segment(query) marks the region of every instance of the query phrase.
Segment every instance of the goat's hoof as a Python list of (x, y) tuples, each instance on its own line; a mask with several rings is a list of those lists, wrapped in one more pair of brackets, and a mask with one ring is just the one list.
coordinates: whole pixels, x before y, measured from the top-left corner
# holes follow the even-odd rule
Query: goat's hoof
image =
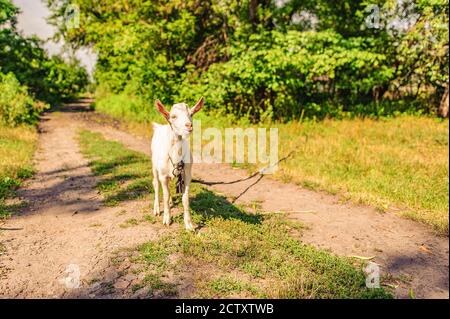
[(169, 226), (171, 224), (171, 220), (169, 216), (169, 218), (164, 217), (163, 220), (163, 225), (165, 225)]
[(196, 228), (194, 224), (192, 223), (186, 223), (185, 225), (185, 229), (188, 231), (195, 231), (195, 227)]
[(156, 216), (159, 216), (160, 214), (160, 212), (156, 210), (153, 210), (153, 214)]

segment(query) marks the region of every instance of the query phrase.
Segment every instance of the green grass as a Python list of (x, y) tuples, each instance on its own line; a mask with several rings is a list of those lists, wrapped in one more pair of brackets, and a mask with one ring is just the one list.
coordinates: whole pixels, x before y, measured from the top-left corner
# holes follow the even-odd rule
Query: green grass
[(161, 277), (155, 274), (149, 273), (150, 274), (146, 275), (143, 281), (142, 285), (146, 287), (148, 287), (149, 291), (148, 292), (149, 296), (154, 296), (156, 292), (160, 292), (163, 296), (168, 297), (175, 296), (177, 292), (176, 287), (177, 286), (171, 283), (165, 282), (161, 279)]
[(95, 104), (95, 109), (101, 112), (112, 116), (118, 118), (130, 120), (137, 119), (141, 122), (149, 122), (157, 118), (157, 112), (152, 109), (149, 112), (149, 108), (143, 100), (138, 97), (134, 96), (129, 96), (125, 94), (111, 95), (106, 95), (102, 96), (101, 94), (97, 93), (97, 100)]
[(127, 219), (124, 223), (120, 225), (120, 227), (125, 228), (126, 228), (138, 225), (140, 223), (139, 220), (138, 220), (134, 218), (129, 218), (131, 219)]
[(36, 128), (29, 126), (7, 127), (0, 124), (0, 218), (5, 218), (11, 215), (19, 205), (15, 204), (6, 204), (5, 200), (14, 195), (14, 190), (19, 187), (23, 179), (30, 177), (33, 173), (32, 158), (36, 146), (37, 136)]
[(109, 206), (114, 206), (123, 201), (141, 198), (152, 192), (152, 188), (150, 176), (151, 169), (150, 159), (143, 154), (129, 150), (119, 143), (115, 142), (106, 142), (101, 136), (101, 134), (87, 131), (81, 131), (79, 138), (82, 153), (86, 156), (91, 159), (90, 166), (96, 176), (101, 176), (101, 179), (97, 186), (99, 190), (105, 197), (105, 204)]
[(441, 233), (448, 234), (449, 185), (448, 146), (449, 137), (448, 133), (449, 121), (423, 117), (402, 116), (396, 118), (379, 120), (359, 119), (336, 121), (328, 120), (319, 123), (307, 122), (280, 126), (280, 148), (282, 157), (292, 150), (298, 150), (290, 159), (282, 163), (275, 177), (283, 180), (293, 182), (317, 190), (323, 190), (334, 193), (358, 203), (370, 204), (384, 211), (392, 210), (418, 221), (426, 223)]
[[(209, 213), (210, 207), (216, 205), (217, 195), (209, 194), (210, 202), (192, 209), (194, 218), (202, 220), (204, 226), (198, 234), (179, 230), (170, 232), (156, 242), (150, 242), (140, 247), (144, 261), (153, 269), (153, 274), (162, 274), (176, 270), (181, 274), (193, 268), (201, 273), (201, 277), (194, 282), (199, 297), (228, 297), (242, 294), (246, 297), (268, 298), (386, 298), (390, 296), (384, 289), (365, 289), (365, 277), (361, 270), (362, 264), (355, 263), (350, 259), (339, 257), (304, 244), (293, 235), (297, 227), (288, 222), (280, 215), (266, 216), (255, 223), (253, 219), (248, 219), (245, 215), (252, 215), (242, 212), (231, 217), (228, 212), (222, 217), (222, 210), (227, 212), (232, 204), (219, 200), (224, 206), (215, 213)], [(192, 200), (193, 204), (204, 193), (205, 189), (199, 189)], [(178, 263), (175, 265), (169, 262), (169, 256), (178, 256)], [(229, 273), (235, 276), (232, 280), (228, 277)]]
[[(295, 150), (293, 156), (279, 164), (279, 169), (273, 177), (285, 182), (292, 182), (313, 190), (319, 190), (338, 195), (345, 200), (374, 206), (381, 211), (392, 211), (409, 218), (429, 225), (439, 233), (448, 235), (449, 225), (449, 158), (449, 121), (423, 116), (402, 115), (394, 118), (368, 119), (354, 118), (354, 119), (314, 121), (300, 121), (288, 123), (271, 123), (259, 125), (265, 127), (278, 127), (280, 158)], [(109, 96), (99, 100), (98, 110), (124, 120), (127, 128), (135, 133), (147, 136), (151, 136), (151, 128), (147, 123), (152, 120), (163, 122), (162, 118), (153, 111), (146, 113), (132, 111), (136, 108), (140, 110), (147, 109), (145, 102), (135, 98), (133, 103), (127, 102), (123, 96)], [(202, 120), (202, 130), (211, 127), (223, 128), (237, 126), (245, 127), (252, 126), (244, 121), (233, 123), (232, 119), (208, 115), (201, 112), (195, 117)], [(257, 167), (249, 165), (236, 165), (253, 171)], [(108, 109), (110, 102), (116, 106)]]
[[(179, 294), (184, 282), (191, 282), (195, 290), (188, 294), (192, 297), (223, 297), (238, 296), (262, 298), (267, 297), (282, 298), (388, 298), (392, 296), (384, 289), (365, 289), (365, 277), (360, 262), (331, 254), (302, 243), (298, 238), (302, 228), (298, 223), (292, 222), (280, 215), (263, 215), (248, 212), (242, 207), (233, 205), (224, 197), (216, 194), (196, 184), (192, 184), (191, 205), (193, 220), (202, 228), (196, 233), (184, 231), (181, 214), (174, 217), (175, 223), (162, 234), (160, 239), (146, 243), (139, 247), (138, 261), (144, 264), (145, 278), (142, 283), (135, 286), (135, 290), (146, 287), (152, 295), (173, 296)], [(110, 203), (110, 197), (120, 200), (128, 200), (130, 196), (117, 196), (118, 193), (127, 193), (134, 180), (139, 180), (139, 185), (149, 185), (151, 168), (149, 161), (144, 155), (129, 150), (115, 142), (105, 140), (100, 134), (84, 131), (79, 134), (82, 152), (91, 159), (91, 166), (100, 179), (110, 181), (106, 187), (103, 181), (97, 187), (106, 194), (106, 203)], [(140, 191), (152, 192), (151, 188), (143, 187)], [(179, 204), (179, 198), (175, 197), (174, 202)], [(149, 218), (149, 222), (154, 222), (154, 218)]]

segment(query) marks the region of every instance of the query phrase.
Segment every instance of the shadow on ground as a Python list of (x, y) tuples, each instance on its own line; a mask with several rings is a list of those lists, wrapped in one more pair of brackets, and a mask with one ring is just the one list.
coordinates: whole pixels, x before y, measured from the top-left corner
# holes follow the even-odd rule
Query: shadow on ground
[(225, 219), (234, 219), (251, 224), (261, 224), (262, 220), (262, 215), (248, 213), (230, 202), (226, 197), (218, 195), (211, 191), (203, 188), (191, 200), (191, 208), (194, 214), (200, 215), (203, 222), (210, 218), (219, 217)]

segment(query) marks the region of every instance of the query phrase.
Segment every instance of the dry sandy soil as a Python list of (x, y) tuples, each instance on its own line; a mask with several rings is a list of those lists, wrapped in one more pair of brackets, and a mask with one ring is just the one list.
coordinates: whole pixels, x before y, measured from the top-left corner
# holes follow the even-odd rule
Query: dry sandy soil
[[(95, 189), (96, 180), (81, 153), (76, 138), (78, 129), (85, 128), (100, 132), (108, 139), (119, 141), (129, 148), (150, 155), (150, 141), (93, 120), (98, 115), (87, 110), (88, 102), (66, 106), (63, 112), (45, 114), (40, 125), (40, 142), (35, 158), (36, 175), (19, 192), (20, 198), (29, 204), (0, 226), (0, 298), (71, 298), (86, 297), (90, 298), (139, 297), (139, 290), (134, 294), (119, 294), (141, 279), (138, 274), (134, 275), (130, 271), (126, 276), (120, 267), (134, 267), (130, 264), (117, 266), (113, 259), (123, 250), (158, 237), (170, 228), (142, 223), (129, 228), (120, 226), (129, 218), (141, 218), (144, 210), (149, 210), (150, 203), (143, 201), (134, 201), (114, 207), (102, 206), (102, 199)], [(223, 164), (194, 164), (194, 177), (209, 182), (218, 182), (211, 189), (226, 196), (232, 201), (242, 204), (258, 203), (259, 209), (265, 211), (285, 213), (291, 218), (299, 220), (308, 227), (301, 238), (305, 242), (340, 255), (369, 257), (381, 267), (382, 275), (390, 277), (396, 287), (395, 291), (397, 298), (408, 298), (411, 287), (417, 298), (449, 298), (449, 243), (447, 237), (437, 236), (426, 226), (397, 216), (393, 213), (381, 213), (370, 207), (339, 202), (339, 197), (307, 190), (295, 185), (282, 183), (266, 177), (256, 176), (247, 180), (247, 171), (232, 168)], [(80, 289), (70, 289), (77, 284), (78, 273)], [(241, 179), (245, 181), (229, 183)]]

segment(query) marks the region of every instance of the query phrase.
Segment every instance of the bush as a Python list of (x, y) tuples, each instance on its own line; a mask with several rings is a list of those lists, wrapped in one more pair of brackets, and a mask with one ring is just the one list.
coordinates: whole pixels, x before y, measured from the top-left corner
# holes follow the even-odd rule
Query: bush
[(16, 30), (16, 16), (19, 11), (10, 0), (0, 0), (0, 71), (5, 74), (12, 73), (20, 84), (27, 87), (29, 93), (35, 98), (48, 103), (53, 104), (75, 97), (79, 93), (84, 90), (88, 83), (88, 76), (86, 70), (80, 66), (79, 62), (75, 59), (67, 63), (59, 56), (50, 57), (42, 47), (43, 42), (35, 36), (31, 37), (25, 37)]
[[(443, 96), (448, 84), (448, 0), (422, 0), (416, 3), (413, 13), (419, 17), (415, 24), (402, 32), (392, 32), (390, 23), (391, 13), (399, 14), (410, 1), (383, 0), (374, 2), (384, 11), (389, 12), (383, 19), (381, 28), (368, 28), (365, 24), (369, 2), (344, 0), (334, 1), (257, 1), (137, 1), (119, 4), (111, 0), (101, 2), (90, 0), (73, 1), (79, 6), (85, 27), (69, 30), (61, 17), (69, 5), (67, 1), (48, 0), (53, 13), (51, 20), (58, 27), (60, 36), (76, 47), (87, 46), (95, 48), (98, 55), (95, 73), (96, 82), (112, 96), (133, 97), (133, 106), (122, 111), (116, 102), (114, 113), (139, 114), (157, 98), (168, 104), (175, 101), (193, 101), (202, 95), (206, 96), (209, 109), (255, 122), (267, 119), (288, 120), (301, 117), (333, 117), (347, 115), (377, 116), (420, 109), (423, 113), (432, 112)], [(137, 98), (142, 102), (134, 103)]]
[(88, 83), (88, 76), (86, 70), (80, 66), (78, 62), (74, 60), (68, 63), (58, 56), (49, 57), (42, 47), (40, 41), (35, 38), (24, 38), (14, 30), (4, 29), (0, 31), (0, 68), (3, 73), (13, 73), (19, 82), (28, 88), (29, 92), (37, 99), (52, 104), (69, 99), (73, 97), (85, 88)]
[(29, 95), (26, 87), (20, 85), (20, 83), (12, 73), (4, 74), (0, 73), (0, 121), (9, 126), (15, 126), (21, 123), (27, 123), (31, 124), (36, 122), (39, 115), (48, 105), (42, 102), (36, 101)]
[[(239, 44), (233, 48), (231, 58), (228, 62), (215, 64), (197, 81), (194, 90), (199, 95), (205, 95), (209, 106), (213, 108), (225, 107), (226, 111), (239, 117), (247, 116), (256, 121), (266, 118), (278, 119), (282, 118), (287, 119), (303, 116), (313, 117), (335, 116), (344, 111), (350, 111), (350, 106), (373, 101), (373, 88), (386, 86), (392, 77), (394, 70), (384, 64), (386, 58), (383, 54), (374, 53), (367, 49), (364, 40), (357, 38), (347, 40), (333, 32), (306, 32), (290, 31), (285, 34), (275, 31), (267, 34), (253, 36), (248, 44)], [(192, 86), (187, 83), (182, 88), (181, 94), (189, 97), (192, 93)], [(191, 77), (188, 81), (194, 81)]]

